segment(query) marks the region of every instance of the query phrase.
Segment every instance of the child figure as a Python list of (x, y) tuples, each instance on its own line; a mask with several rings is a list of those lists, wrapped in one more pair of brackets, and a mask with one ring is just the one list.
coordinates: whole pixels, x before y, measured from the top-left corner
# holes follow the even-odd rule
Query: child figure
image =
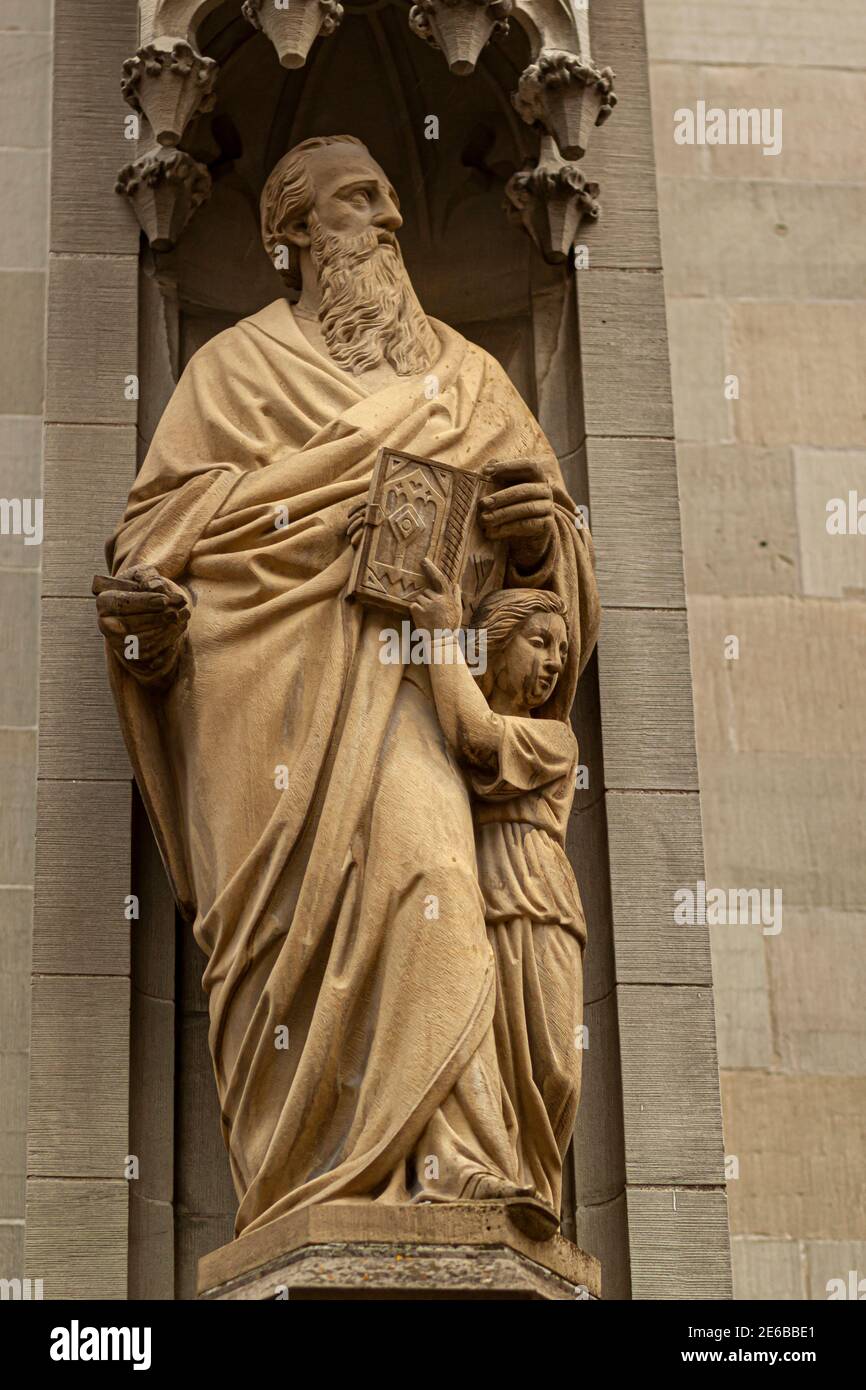
[(471, 625), (486, 636), (486, 670), (476, 685), (457, 642), (462, 613), (461, 594), (428, 560), (424, 569), (431, 583), (412, 606), (415, 626), (434, 634), (429, 673), (442, 732), (464, 769), (473, 794), (478, 872), (488, 933), (496, 964), (497, 994), (494, 1028), (506, 1119), (513, 1134), (521, 1182), (535, 1193), (542, 1209), (540, 1234), (551, 1234), (559, 1224), (562, 1164), (574, 1125), (580, 1090), (583, 992), (582, 967), (586, 930), (578, 889), (563, 844), (573, 797), (578, 757), (577, 742), (568, 723), (535, 714), (548, 701), (564, 669), (569, 648), (565, 604), (554, 592), (522, 589), (498, 590), (483, 598)]

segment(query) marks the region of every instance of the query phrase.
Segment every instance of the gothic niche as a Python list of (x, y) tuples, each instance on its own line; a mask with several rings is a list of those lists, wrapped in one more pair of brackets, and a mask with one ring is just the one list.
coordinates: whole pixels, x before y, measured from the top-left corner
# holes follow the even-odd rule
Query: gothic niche
[(539, 141), (509, 101), (530, 56), (523, 32), (512, 23), (508, 36), (488, 42), (472, 80), (455, 80), (433, 46), (418, 41), (409, 28), (405, 3), (376, 0), (347, 6), (339, 28), (317, 39), (303, 68), (286, 69), (268, 36), (223, 5), (204, 24), (199, 42), (221, 65), (217, 106), (191, 128), (183, 145), (209, 172), (214, 184), (209, 200), (193, 218), (170, 258), (160, 256), (160, 269), (176, 278), (183, 319), (183, 349), (186, 356), (212, 333), (269, 303), (283, 286), (260, 246), (257, 205), (264, 179), (283, 152), (308, 135), (346, 130), (358, 135), (394, 175), (405, 222), (400, 236), (405, 260), (427, 310), (466, 331), (477, 322), (486, 347), (505, 359), (522, 387), (529, 389), (527, 353), (531, 246), (519, 227), (508, 226), (504, 211), (508, 179), (533, 157)]
[[(257, 0), (185, 6), (178, 0), (164, 0), (163, 8), (199, 12), (192, 62), (184, 40), (164, 41), (140, 53), (124, 72), (125, 95), (147, 119), (139, 159), (120, 176), (150, 242), (143, 259), (142, 327), (149, 340), (166, 342), (175, 381), (193, 353), (210, 338), (284, 294), (285, 286), (261, 246), (258, 204), (267, 175), (289, 148), (311, 135), (350, 132), (365, 143), (395, 183), (404, 220), (399, 240), (410, 275), (426, 313), (445, 321), (496, 356), (538, 419), (559, 457), (567, 486), (578, 504), (588, 502), (580, 446), (583, 436), (571, 253), (579, 232), (598, 216), (597, 185), (586, 182), (573, 150), (613, 106), (610, 77), (585, 62), (576, 76), (567, 63), (538, 63), (538, 43), (514, 17), (510, 0), (426, 0), (411, 9), (403, 0), (300, 1), (304, 19), (280, 20)], [(216, 1114), (211, 1129), (184, 1119), (205, 1102), (194, 1087), (211, 1085), (198, 986), (187, 983), (182, 991), (188, 1016), (179, 1016), (176, 1190), (191, 1228), (179, 1242), (178, 1292), (183, 1297), (194, 1291), (196, 1258), (230, 1238), (234, 1197)], [(604, 921), (593, 921), (593, 894), (584, 887), (581, 864), (589, 860), (600, 879), (606, 875), (603, 846), (584, 844), (588, 817), (574, 816), (569, 850), (586, 903), (590, 938), (586, 972), (611, 948)], [(584, 762), (600, 756), (595, 661), (582, 678), (575, 710)], [(588, 1129), (577, 1166), (567, 1163), (564, 1177), (562, 1234), (581, 1240), (574, 1220), (582, 1182), (592, 1187), (593, 1138)], [(166, 405), (174, 381), (152, 368), (143, 383), (142, 425), (147, 436)], [(214, 1199), (196, 1234), (192, 1172), (209, 1171), (208, 1187), (224, 1194), (225, 1223), (214, 1224)], [(199, 980), (204, 961), (186, 929), (180, 933), (180, 976), (188, 982)], [(615, 1088), (609, 1060), (588, 1052), (584, 1066), (589, 1089), (594, 1066), (605, 1065), (604, 1090)], [(567, 27), (562, 14), (552, 30), (555, 44), (564, 44)], [(577, 789), (574, 811), (590, 806), (594, 793)], [(576, 104), (570, 105), (562, 89), (571, 81)], [(177, 206), (165, 194), (180, 187)]]

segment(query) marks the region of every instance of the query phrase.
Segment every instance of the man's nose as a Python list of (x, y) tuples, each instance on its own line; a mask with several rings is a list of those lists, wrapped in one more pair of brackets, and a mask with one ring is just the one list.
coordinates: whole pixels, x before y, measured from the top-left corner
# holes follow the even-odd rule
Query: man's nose
[(389, 196), (384, 196), (380, 200), (373, 219), (374, 225), (395, 232), (403, 225), (403, 219), (395, 204)]

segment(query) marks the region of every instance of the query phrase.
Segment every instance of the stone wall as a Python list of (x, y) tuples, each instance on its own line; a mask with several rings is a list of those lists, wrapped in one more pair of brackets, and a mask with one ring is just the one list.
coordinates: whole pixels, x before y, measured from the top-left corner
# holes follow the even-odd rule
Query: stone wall
[[(21, 1275), (24, 1230), (30, 979), (33, 904), (40, 570), (41, 546), (24, 544), (24, 536), (7, 534), (0, 536), (0, 926), (0, 1274)], [(34, 499), (42, 496), (42, 420), (44, 396), (45, 309), (48, 231), (52, 0), (0, 0), (0, 189), (0, 324), (0, 498)]]
[[(857, 0), (645, 0), (670, 342), (708, 885), (782, 890), (782, 931), (766, 935), (759, 924), (711, 928), (736, 1297), (827, 1297), (827, 1280), (866, 1274), (866, 1202), (863, 1161), (866, 1133), (866, 714), (866, 537), (827, 534), (826, 503), (854, 491), (866, 498), (863, 401), (866, 376), (866, 8)], [(674, 142), (674, 112), (703, 100), (709, 107), (782, 109), (782, 152), (767, 156), (758, 145), (681, 145)], [(726, 399), (724, 380), (738, 377), (739, 398)], [(739, 657), (725, 657), (729, 637), (739, 638)]]
[[(866, 1202), (862, 1177), (866, 1107), (866, 965), (861, 945), (866, 911), (866, 715), (857, 677), (866, 656), (866, 538), (828, 535), (825, 508), (830, 497), (866, 496), (863, 416), (866, 159), (866, 10), (855, 0), (645, 0), (648, 29), (708, 884), (783, 891), (782, 931), (764, 936), (759, 925), (712, 929), (736, 1296), (826, 1297), (828, 1279), (866, 1273)], [(72, 1199), (90, 1204), (115, 1253), (92, 1255), (114, 1297), (125, 1280), (126, 1185), (107, 1149), (126, 1145), (128, 960), (112, 921), (118, 894), (128, 888), (128, 772), (114, 743), (101, 786), (60, 740), (61, 715), (90, 741), (107, 705), (88, 592), (91, 554), (65, 521), (85, 495), (102, 499), (88, 524), (94, 543), (107, 532), (131, 475), (135, 425), (118, 383), (135, 357), (137, 234), (109, 192), (125, 151), (120, 123), (106, 126), (104, 111), (124, 112), (117, 95), (118, 62), (134, 48), (133, 0), (111, 0), (103, 45), (88, 44), (79, 19), (100, 24), (106, 0), (86, 0), (76, 21), (68, 10), (60, 85), (78, 118), (57, 117), (53, 267), (58, 302), (48, 437), (48, 481), (59, 503), (45, 543), (46, 622), (57, 621), (43, 717), (43, 861), (56, 867), (67, 850), (63, 826), (101, 811), (113, 838), (108, 852), (81, 867), (77, 918), (61, 893), (44, 895), (42, 944), (36, 955), (36, 1045), (46, 1079), (30, 1112), (34, 1274), (64, 1275), (52, 1294), (74, 1292), (82, 1261), (67, 1214)], [(0, 555), (0, 1274), (19, 1271), (23, 1237), (35, 807), (40, 548), (4, 535)], [(0, 157), (5, 197), (0, 216), (0, 497), (41, 497), (52, 0), (0, 0)], [(635, 284), (660, 281), (644, 179), (650, 166), (637, 149), (598, 141), (586, 174), (603, 180), (607, 237)], [(584, 295), (584, 352), (598, 348), (598, 384), (635, 415), (627, 433), (649, 439), (630, 464), (659, 488), (660, 429), (634, 386), (638, 366), (651, 386), (654, 366), (642, 349), (619, 375), (588, 288)], [(673, 112), (697, 104), (783, 110), (783, 149), (771, 158), (754, 146), (676, 145)], [(629, 2), (594, 0), (594, 29), (612, 28), (605, 54), (627, 85), (617, 123), (637, 119), (628, 71), (642, 60)], [(656, 542), (629, 572), (621, 555), (605, 582), (629, 582), (623, 609), (660, 602), (645, 586), (667, 564), (656, 502), (649, 507)], [(56, 1102), (73, 1092), (96, 1111), (83, 1157), (56, 1131)], [(101, 682), (69, 695), (75, 647), (60, 640), (80, 620)], [(57, 1005), (60, 989), (85, 1029), (72, 1071)], [(621, 892), (621, 914), (639, 933), (647, 902)], [(670, 821), (671, 863), (692, 843), (678, 820)], [(657, 942), (663, 885), (653, 880), (651, 936)], [(91, 346), (71, 354), (64, 320)], [(595, 501), (615, 470), (596, 468)], [(90, 291), (109, 277), (113, 287), (104, 302)], [(725, 377), (738, 377), (738, 398), (726, 398)], [(103, 1068), (96, 1094), (90, 1085), (95, 1059)], [(657, 1069), (671, 1095), (669, 1058)], [(727, 638), (739, 639), (739, 656), (726, 657)]]

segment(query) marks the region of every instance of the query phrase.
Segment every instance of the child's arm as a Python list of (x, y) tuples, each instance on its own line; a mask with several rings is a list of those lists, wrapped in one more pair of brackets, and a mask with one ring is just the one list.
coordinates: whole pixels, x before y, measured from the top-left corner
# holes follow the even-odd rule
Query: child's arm
[(462, 612), (460, 586), (450, 583), (432, 562), (425, 560), (422, 565), (431, 585), (412, 604), (412, 616), (416, 627), (430, 633), (432, 641), (430, 680), (438, 718), (448, 743), (459, 757), (475, 766), (488, 769), (496, 764), (501, 735), (501, 717), (492, 712), (466, 664), (459, 641)]

